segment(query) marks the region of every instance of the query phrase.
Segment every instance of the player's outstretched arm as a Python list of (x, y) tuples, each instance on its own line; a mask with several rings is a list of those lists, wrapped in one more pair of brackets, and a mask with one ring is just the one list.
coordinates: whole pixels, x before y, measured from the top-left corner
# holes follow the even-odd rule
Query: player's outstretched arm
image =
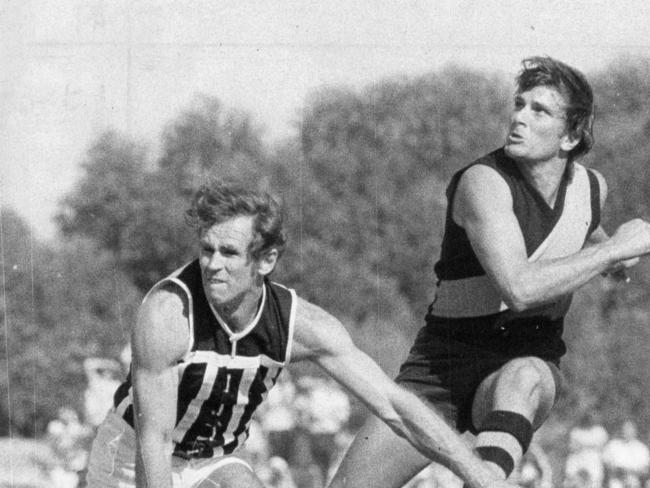
[(460, 179), (453, 203), (453, 218), (466, 232), (479, 261), (498, 289), (505, 303), (513, 310), (520, 311), (546, 303), (574, 291), (599, 274), (633, 263), (634, 258), (650, 253), (650, 224), (639, 219), (624, 223), (610, 238), (599, 234), (602, 239), (567, 257), (529, 262), (522, 233), (512, 207), (513, 203), (510, 191), (506, 183), (497, 172), (487, 166), (477, 165), (467, 170)]
[(171, 465), (172, 442), (170, 437), (176, 421), (177, 389), (177, 379), (172, 368), (186, 351), (188, 344), (188, 331), (183, 300), (176, 293), (162, 289), (154, 292), (142, 303), (132, 335), (133, 358), (132, 365), (132, 374), (135, 414), (136, 444), (136, 486), (141, 487), (172, 488)]
[(498, 478), (471, 450), (443, 419), (414, 395), (394, 383), (372, 359), (354, 345), (344, 326), (335, 318), (319, 307), (299, 298), (294, 339), (293, 360), (309, 359), (313, 361), (367, 405), (370, 410), (385, 422), (399, 435), (407, 439), (415, 448), (434, 461), (440, 462), (451, 469), (472, 487), (509, 487), (513, 486)]

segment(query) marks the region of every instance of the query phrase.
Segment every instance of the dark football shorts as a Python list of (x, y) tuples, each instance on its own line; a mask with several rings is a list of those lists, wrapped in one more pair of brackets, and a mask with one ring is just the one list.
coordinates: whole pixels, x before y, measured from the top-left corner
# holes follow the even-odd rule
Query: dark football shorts
[(430, 322), (420, 330), (412, 348), (396, 379), (397, 382), (434, 406), (437, 411), (444, 416), (448, 423), (461, 432), (469, 431), (475, 434), (476, 429), (472, 422), (472, 404), (476, 391), (483, 380), (511, 360), (519, 357), (532, 356), (539, 357), (546, 361), (554, 377), (557, 397), (562, 393), (563, 381), (559, 368), (559, 357), (549, 356), (548, 351), (544, 351), (544, 344), (548, 344), (548, 338), (539, 328), (527, 329), (516, 329), (514, 334), (509, 330), (502, 328), (485, 332), (468, 334), (458, 334), (454, 328)]

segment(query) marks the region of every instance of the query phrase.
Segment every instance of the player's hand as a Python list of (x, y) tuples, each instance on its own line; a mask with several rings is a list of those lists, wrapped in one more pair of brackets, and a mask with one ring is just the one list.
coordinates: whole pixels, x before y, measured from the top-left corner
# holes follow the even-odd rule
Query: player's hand
[(634, 266), (639, 263), (640, 259), (638, 257), (636, 258), (628, 259), (620, 262), (610, 268), (601, 274), (602, 276), (610, 278), (617, 282), (623, 282), (628, 283), (630, 279), (625, 270)]
[(630, 279), (624, 269), (620, 269), (608, 274), (608, 276), (612, 279), (617, 282), (628, 283), (630, 282)]
[(650, 253), (650, 224), (641, 219), (634, 219), (621, 225), (605, 244), (613, 248), (613, 255), (618, 262), (622, 263)]

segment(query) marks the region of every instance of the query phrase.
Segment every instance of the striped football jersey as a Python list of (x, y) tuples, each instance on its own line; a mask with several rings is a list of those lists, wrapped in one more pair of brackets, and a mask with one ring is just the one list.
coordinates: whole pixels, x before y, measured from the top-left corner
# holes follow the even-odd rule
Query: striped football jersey
[[(289, 363), (297, 299), (294, 291), (266, 279), (258, 312), (252, 322), (241, 332), (233, 333), (210, 305), (204, 292), (199, 264), (196, 259), (153, 286), (152, 291), (164, 286), (177, 285), (189, 302), (188, 324), (190, 339), (187, 352), (175, 367), (178, 377), (178, 396), (176, 426), (173, 431), (174, 455), (186, 458), (204, 458), (229, 454), (241, 447), (246, 439), (252, 415), (265, 398), (285, 365)], [(129, 425), (134, 426), (131, 374), (118, 389), (114, 398), (114, 409)]]

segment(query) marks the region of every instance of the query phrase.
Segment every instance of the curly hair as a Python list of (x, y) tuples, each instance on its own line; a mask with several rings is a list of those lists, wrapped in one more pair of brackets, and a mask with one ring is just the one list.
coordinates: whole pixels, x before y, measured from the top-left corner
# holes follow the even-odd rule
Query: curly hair
[(572, 160), (587, 153), (593, 146), (594, 142), (593, 130), (594, 110), (594, 99), (592, 89), (585, 76), (579, 71), (564, 63), (547, 56), (535, 56), (522, 60), (522, 69), (516, 79), (518, 92), (524, 92), (539, 86), (546, 86), (556, 88), (563, 96), (567, 104), (565, 109), (569, 133), (581, 141), (569, 152), (569, 159)]
[(254, 259), (258, 259), (271, 249), (276, 249), (281, 256), (286, 243), (286, 236), (283, 226), (283, 210), (279, 202), (266, 192), (251, 189), (239, 183), (220, 180), (215, 180), (210, 183), (202, 186), (195, 194), (190, 207), (185, 214), (186, 223), (197, 230), (199, 235), (214, 225), (239, 216), (253, 216), (253, 239), (249, 246), (249, 252)]

